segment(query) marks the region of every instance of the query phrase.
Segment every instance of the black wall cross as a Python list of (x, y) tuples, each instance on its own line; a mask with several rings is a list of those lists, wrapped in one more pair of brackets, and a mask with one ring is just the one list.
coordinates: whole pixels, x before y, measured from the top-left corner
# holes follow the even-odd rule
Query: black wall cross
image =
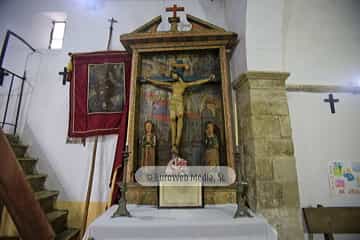
[(66, 85), (67, 78), (68, 72), (66, 67), (65, 66), (63, 72), (59, 72), (59, 75), (62, 75), (63, 78), (62, 83), (64, 85)]
[(330, 104), (331, 113), (334, 114), (335, 114), (335, 103), (340, 101), (338, 100), (340, 99), (334, 99), (333, 94), (329, 94), (327, 99), (324, 99), (324, 102), (326, 102)]

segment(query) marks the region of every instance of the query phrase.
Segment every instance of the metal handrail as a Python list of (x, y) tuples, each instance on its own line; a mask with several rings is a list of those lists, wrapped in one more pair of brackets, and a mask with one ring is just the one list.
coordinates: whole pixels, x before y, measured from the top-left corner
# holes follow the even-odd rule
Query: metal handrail
[(3, 60), (4, 60), (7, 48), (10, 38), (10, 36), (13, 36), (18, 39), (26, 45), (31, 51), (36, 52), (36, 49), (34, 48), (26, 41), (21, 37), (15, 33), (10, 30), (7, 30), (7, 31), (4, 42), (0, 56), (0, 66), (2, 69)]
[[(16, 133), (19, 119), (22, 100), (23, 97), (24, 85), (26, 78), (26, 71), (24, 70), (23, 76), (21, 76), (10, 70), (3, 67), (3, 63), (5, 58), (6, 52), (9, 42), (11, 36), (15, 37), (16, 38), (26, 45), (32, 52), (36, 52), (36, 49), (34, 48), (26, 41), (21, 37), (15, 33), (9, 30), (8, 30), (6, 34), (3, 46), (0, 55), (0, 87), (3, 85), (4, 77), (10, 75), (11, 79), (11, 80), (4, 113), (3, 120), (0, 124), (2, 129), (6, 125), (8, 125), (14, 127), (13, 134), (15, 135)], [(19, 99), (17, 106), (16, 114), (15, 123), (10, 123), (6, 121), (7, 117), (10, 100), (11, 93), (13, 88), (13, 84), (15, 79), (16, 78), (21, 80), (21, 85)]]

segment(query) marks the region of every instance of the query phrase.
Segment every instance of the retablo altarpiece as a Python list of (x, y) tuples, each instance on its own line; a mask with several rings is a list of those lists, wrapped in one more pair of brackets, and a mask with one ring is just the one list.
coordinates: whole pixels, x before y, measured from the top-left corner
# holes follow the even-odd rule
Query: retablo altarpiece
[[(130, 33), (121, 35), (120, 39), (126, 50), (132, 53), (132, 63), (128, 133), (129, 158), (127, 175), (128, 189), (127, 195), (129, 202), (143, 204), (157, 204), (157, 192), (155, 187), (144, 187), (136, 183), (134, 176), (137, 169), (141, 167), (141, 142), (144, 134), (146, 122), (151, 122), (156, 136), (155, 165), (160, 166), (166, 165), (175, 151), (192, 166), (207, 165), (203, 160), (205, 129), (207, 123), (211, 122), (216, 127), (219, 144), (219, 165), (228, 166), (234, 168), (234, 129), (232, 116), (233, 108), (231, 97), (229, 68), (228, 64), (233, 49), (238, 42), (236, 34), (190, 15), (185, 15), (192, 28), (188, 31), (177, 31), (177, 23), (172, 22), (171, 31), (156, 31), (162, 20), (159, 16)], [(178, 67), (176, 73), (181, 76), (185, 84), (191, 83), (184, 93), (181, 104), (183, 121), (181, 139), (171, 136), (171, 106), (174, 102), (174, 96), (171, 101), (170, 92), (145, 80), (153, 79), (157, 82), (172, 82), (171, 76), (174, 66)], [(235, 202), (235, 188), (230, 187), (205, 187), (204, 194), (205, 204), (224, 203)], [(201, 82), (201, 79), (210, 79), (206, 83), (198, 85), (194, 82)]]

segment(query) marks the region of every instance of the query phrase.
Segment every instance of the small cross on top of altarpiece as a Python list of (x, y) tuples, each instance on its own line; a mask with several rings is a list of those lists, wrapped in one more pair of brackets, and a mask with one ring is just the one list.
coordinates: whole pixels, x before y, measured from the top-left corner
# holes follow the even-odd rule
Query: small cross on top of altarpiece
[(166, 10), (168, 12), (173, 12), (173, 18), (177, 18), (177, 11), (184, 11), (184, 7), (179, 7), (175, 4), (171, 7), (167, 7)]
[(168, 20), (171, 25), (171, 31), (176, 32), (177, 30), (177, 25), (180, 21), (180, 19), (177, 15), (177, 12), (180, 11), (184, 11), (184, 7), (178, 7), (175, 3), (172, 7), (168, 7), (166, 8), (166, 12), (173, 12), (173, 16), (168, 18)]

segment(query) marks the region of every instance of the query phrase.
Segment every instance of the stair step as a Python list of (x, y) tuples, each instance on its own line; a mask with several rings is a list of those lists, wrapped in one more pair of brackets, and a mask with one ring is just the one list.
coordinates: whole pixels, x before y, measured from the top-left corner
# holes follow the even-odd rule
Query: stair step
[(6, 134), (6, 136), (8, 140), (10, 143), (11, 144), (20, 144), (20, 141), (19, 136), (10, 134)]
[(53, 229), (56, 234), (63, 232), (67, 227), (67, 221), (68, 211), (66, 210), (54, 210), (54, 211), (47, 213), (47, 217)]
[(44, 185), (47, 178), (47, 175), (45, 174), (35, 174), (31, 175), (27, 175), (26, 178), (27, 180), (30, 184), (34, 192), (38, 192), (44, 190)]
[(39, 202), (42, 208), (46, 213), (52, 211), (54, 208), (54, 204), (59, 194), (59, 192), (57, 191), (38, 191), (40, 192), (35, 192), (35, 197)]
[[(7, 134), (7, 138), (13, 149), (17, 158), (18, 163), (20, 164), (26, 176), (27, 180), (31, 186), (34, 192), (35, 197), (38, 201), (46, 215), (53, 229), (56, 234), (55, 240), (79, 240), (80, 236), (80, 229), (68, 228), (67, 225), (68, 210), (59, 210), (55, 209), (55, 203), (58, 197), (59, 193), (58, 191), (51, 191), (45, 190), (45, 182), (47, 178), (47, 174), (38, 174), (36, 170), (37, 159), (26, 156), (26, 152), (29, 147), (21, 142), (18, 136)], [(0, 240), (2, 240), (1, 236)]]
[(15, 151), (16, 157), (20, 157), (20, 158), (24, 157), (25, 154), (28, 148), (28, 146), (27, 145), (19, 144), (14, 144), (10, 145), (12, 146), (14, 153)]
[(20, 158), (16, 159), (18, 160), (25, 174), (34, 174), (35, 170), (35, 166), (38, 160), (33, 158)]
[(57, 234), (55, 240), (77, 240), (79, 239), (79, 235), (80, 233), (79, 229), (78, 229), (71, 228), (67, 229), (59, 234)]

